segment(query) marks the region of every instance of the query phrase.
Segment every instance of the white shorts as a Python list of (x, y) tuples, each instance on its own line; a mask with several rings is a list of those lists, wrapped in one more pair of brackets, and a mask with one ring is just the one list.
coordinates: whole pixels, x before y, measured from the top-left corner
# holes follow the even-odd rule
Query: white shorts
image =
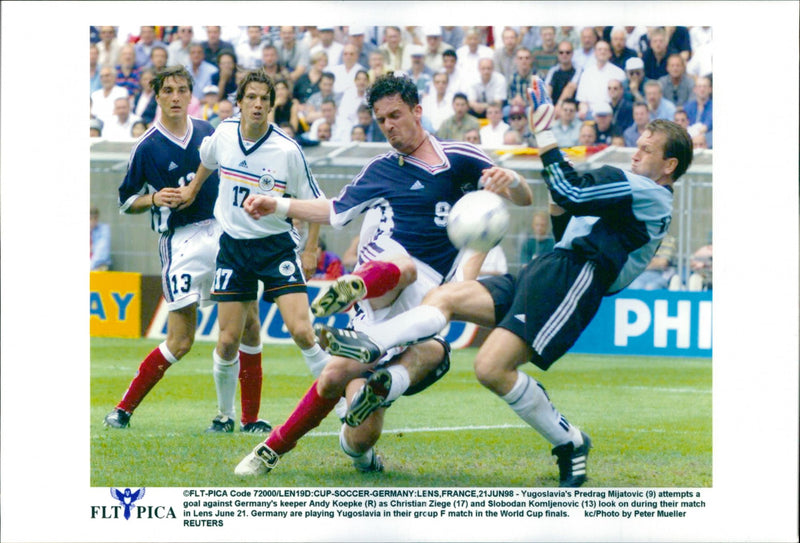
[(219, 240), (222, 231), (216, 220), (210, 219), (178, 228), (171, 232), (164, 232), (160, 238), (159, 249), (162, 266), (162, 290), (169, 311), (173, 311), (195, 303), (206, 305), (212, 303), (209, 297), (214, 278)]

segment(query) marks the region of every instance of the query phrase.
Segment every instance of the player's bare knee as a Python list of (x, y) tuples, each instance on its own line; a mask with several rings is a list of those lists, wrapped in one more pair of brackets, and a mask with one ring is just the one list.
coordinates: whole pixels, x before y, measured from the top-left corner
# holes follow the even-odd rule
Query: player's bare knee
[(287, 324), (287, 328), (295, 343), (300, 349), (310, 349), (316, 342), (316, 337), (309, 323), (304, 323), (301, 325), (296, 324), (290, 328)]
[(493, 391), (497, 391), (499, 386), (502, 381), (502, 371), (498, 368), (496, 366), (491, 359), (479, 351), (479, 352), (474, 361), (474, 372), (477, 379), (483, 386)]
[(437, 308), (449, 319), (455, 308), (458, 298), (456, 289), (450, 284), (445, 284), (432, 290), (423, 298), (422, 305), (431, 306)]
[(181, 336), (179, 337), (168, 337), (166, 344), (167, 348), (175, 359), (179, 360), (185, 356), (191, 349), (193, 345), (194, 338), (190, 336)]
[(325, 398), (337, 398), (343, 395), (347, 383), (350, 379), (351, 373), (346, 363), (342, 363), (340, 359), (333, 359), (324, 368), (318, 379), (317, 391), (319, 395)]

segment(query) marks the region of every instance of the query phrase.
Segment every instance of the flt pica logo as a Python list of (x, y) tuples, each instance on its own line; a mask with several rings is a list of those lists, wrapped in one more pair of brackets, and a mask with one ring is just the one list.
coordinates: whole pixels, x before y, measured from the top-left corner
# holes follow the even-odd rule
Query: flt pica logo
[(129, 520), (133, 517), (135, 519), (175, 519), (176, 516), (172, 507), (135, 505), (133, 504), (142, 499), (146, 493), (144, 487), (132, 492), (129, 487), (122, 490), (114, 488), (110, 488), (111, 497), (119, 504), (109, 506), (105, 505), (100, 506), (94, 505), (91, 506), (91, 519), (122, 519)]

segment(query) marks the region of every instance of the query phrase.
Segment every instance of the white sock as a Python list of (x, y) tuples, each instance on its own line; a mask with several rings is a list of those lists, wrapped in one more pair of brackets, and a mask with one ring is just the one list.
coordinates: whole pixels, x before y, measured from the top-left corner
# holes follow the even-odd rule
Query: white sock
[(400, 397), (410, 386), (410, 376), (407, 369), (404, 366), (396, 364), (386, 368), (392, 376), (392, 382), (386, 401), (390, 402)]
[(549, 399), (543, 388), (531, 377), (519, 370), (517, 380), (511, 391), (502, 397), (516, 413), (521, 418), (555, 446), (571, 441), (578, 447), (584, 443), (580, 431), (569, 423), (558, 411)]
[(233, 360), (229, 361), (222, 359), (214, 348), (213, 353), (213, 373), (217, 394), (219, 412), (224, 415), (235, 419), (235, 408), (234, 403), (238, 381), (240, 366), (238, 352), (236, 356)]
[(392, 347), (411, 343), (433, 336), (441, 331), (448, 323), (445, 316), (437, 307), (421, 305), (380, 324), (364, 329), (370, 338), (384, 351)]
[(322, 349), (318, 343), (315, 343), (310, 349), (301, 349), (302, 354), (307, 365), (312, 374), (315, 378), (319, 376), (327, 363), (331, 359), (331, 355)]
[(358, 467), (369, 467), (372, 463), (374, 455), (374, 448), (372, 447), (364, 453), (359, 453), (353, 450), (347, 442), (344, 433), (345, 424), (343, 425), (339, 435), (339, 440), (341, 448), (347, 455), (353, 459), (353, 464)]

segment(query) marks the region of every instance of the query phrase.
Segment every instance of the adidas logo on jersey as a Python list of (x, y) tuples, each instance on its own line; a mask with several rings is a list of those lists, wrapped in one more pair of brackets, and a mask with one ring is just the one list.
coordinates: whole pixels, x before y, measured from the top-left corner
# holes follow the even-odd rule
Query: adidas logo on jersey
[(242, 167), (246, 168), (247, 166), (246, 160), (242, 160), (238, 165), (238, 167)]
[(171, 161), (168, 167), (168, 171), (171, 171), (178, 168), (178, 165), (172, 161)]
[(420, 190), (424, 189), (424, 185), (418, 180), (416, 180), (414, 184), (410, 187), (410, 190)]

